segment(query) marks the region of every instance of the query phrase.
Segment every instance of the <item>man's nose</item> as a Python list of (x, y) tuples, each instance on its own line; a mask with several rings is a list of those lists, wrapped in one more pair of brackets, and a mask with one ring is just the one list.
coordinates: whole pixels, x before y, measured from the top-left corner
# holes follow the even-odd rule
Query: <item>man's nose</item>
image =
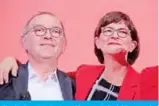
[(47, 30), (45, 35), (44, 36), (45, 39), (52, 39), (52, 36), (49, 30)]

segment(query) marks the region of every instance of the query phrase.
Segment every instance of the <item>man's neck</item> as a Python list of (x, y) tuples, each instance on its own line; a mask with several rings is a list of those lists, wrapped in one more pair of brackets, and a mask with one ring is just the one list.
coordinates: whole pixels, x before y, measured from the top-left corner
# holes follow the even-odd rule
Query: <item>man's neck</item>
[(47, 77), (54, 71), (57, 69), (57, 60), (52, 61), (54, 60), (51, 61), (51, 60), (40, 61), (42, 60), (38, 61), (40, 60), (36, 60), (30, 57), (29, 60), (29, 62), (34, 70), (40, 77), (41, 79), (45, 79)]

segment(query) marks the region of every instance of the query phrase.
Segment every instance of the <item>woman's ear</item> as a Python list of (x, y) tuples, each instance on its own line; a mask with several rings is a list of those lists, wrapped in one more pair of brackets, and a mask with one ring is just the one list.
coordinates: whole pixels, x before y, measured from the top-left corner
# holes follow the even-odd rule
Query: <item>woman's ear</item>
[(100, 46), (99, 37), (95, 37), (94, 42), (97, 48), (100, 49)]
[(130, 44), (129, 52), (132, 52), (137, 46), (137, 42), (136, 41), (132, 41), (131, 46)]

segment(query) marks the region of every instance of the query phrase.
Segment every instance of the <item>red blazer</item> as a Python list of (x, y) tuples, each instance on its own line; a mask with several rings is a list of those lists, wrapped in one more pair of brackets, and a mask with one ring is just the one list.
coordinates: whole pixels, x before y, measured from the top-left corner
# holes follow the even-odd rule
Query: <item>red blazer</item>
[[(78, 100), (86, 100), (93, 85), (97, 79), (102, 73), (104, 69), (104, 66), (87, 65), (81, 65), (77, 70), (75, 80), (76, 78), (76, 90), (75, 99)], [(140, 81), (140, 74), (135, 71), (134, 69), (129, 66), (128, 69), (128, 71), (124, 80), (121, 88), (119, 93), (118, 100), (139, 100), (140, 98), (140, 85), (139, 87)]]
[(141, 76), (141, 96), (142, 100), (158, 100), (158, 66), (154, 66), (156, 67), (150, 67), (143, 70)]

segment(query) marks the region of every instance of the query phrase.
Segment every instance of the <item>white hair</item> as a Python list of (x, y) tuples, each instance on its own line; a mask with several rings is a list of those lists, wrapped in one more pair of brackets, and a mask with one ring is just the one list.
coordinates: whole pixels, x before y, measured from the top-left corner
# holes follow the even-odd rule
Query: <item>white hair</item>
[[(40, 12), (36, 14), (31, 17), (26, 23), (24, 27), (23, 36), (25, 36), (28, 32), (30, 30), (29, 27), (31, 21), (36, 17), (42, 15), (49, 15), (55, 17), (57, 16), (50, 12)], [(63, 29), (64, 31), (64, 27), (61, 21), (60, 22)], [(65, 31), (64, 34), (65, 36)]]

